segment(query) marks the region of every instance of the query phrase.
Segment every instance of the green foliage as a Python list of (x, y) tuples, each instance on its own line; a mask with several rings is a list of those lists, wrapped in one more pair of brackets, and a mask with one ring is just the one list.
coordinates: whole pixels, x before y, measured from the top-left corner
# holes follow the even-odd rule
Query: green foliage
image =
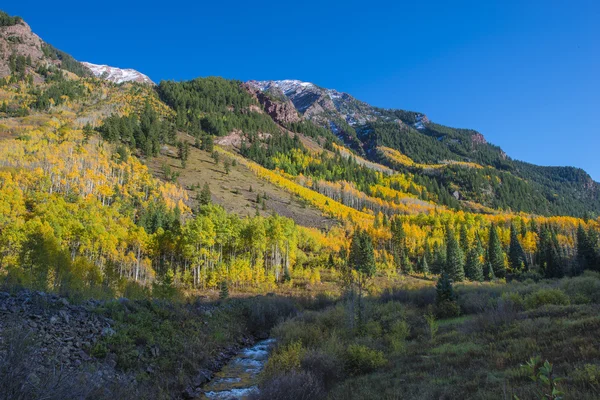
[(229, 296), (229, 286), (227, 280), (223, 280), (220, 284), (220, 288), (219, 297), (221, 300), (224, 300), (228, 298)]
[(76, 60), (70, 55), (62, 51), (55, 48), (49, 44), (45, 43), (42, 43), (42, 50), (45, 56), (51, 59), (56, 60), (60, 60), (60, 65), (62, 69), (66, 70), (75, 74), (81, 77), (93, 77), (93, 73), (86, 67), (81, 63)]
[(590, 388), (596, 391), (596, 393), (600, 392), (600, 366), (592, 364), (586, 364), (581, 367), (576, 368), (569, 376), (578, 384), (584, 387)]
[(443, 272), (436, 284), (436, 315), (441, 318), (450, 318), (458, 316), (460, 313), (460, 308), (456, 300), (456, 295), (453, 288), (451, 280), (446, 272)]
[(538, 308), (545, 305), (566, 305), (570, 304), (569, 298), (563, 291), (559, 289), (554, 289), (548, 288), (546, 289), (539, 289), (532, 293), (528, 294), (525, 298), (525, 307), (530, 310)]
[(74, 100), (81, 98), (85, 93), (85, 88), (80, 82), (74, 81), (62, 80), (54, 83), (42, 92), (38, 94), (36, 100), (32, 105), (33, 108), (40, 110), (48, 110), (52, 105), (56, 106), (64, 103), (63, 95), (69, 98), (69, 99)]
[(285, 373), (300, 369), (302, 359), (306, 351), (301, 342), (300, 341), (296, 341), (274, 351), (269, 358), (268, 362), (266, 363), (263, 375), (265, 380), (278, 374)]
[(364, 278), (370, 278), (375, 274), (376, 270), (375, 260), (372, 240), (369, 234), (365, 231), (357, 230), (353, 236), (350, 248), (349, 263), (356, 272)]
[[(129, 116), (121, 116), (113, 115), (105, 119), (100, 127), (97, 129), (105, 140), (115, 143), (123, 143), (127, 145), (132, 149), (139, 149), (147, 156), (157, 156), (160, 152), (160, 145), (166, 143), (173, 143), (175, 136), (175, 132), (173, 126), (166, 120), (161, 120), (151, 104), (147, 103), (139, 116), (133, 114)], [(186, 158), (181, 161), (184, 164), (189, 153), (189, 145), (185, 143), (181, 145), (183, 153), (178, 154)]]
[(444, 273), (448, 274), (453, 281), (458, 282), (463, 281), (465, 277), (464, 264), (464, 257), (461, 249), (453, 231), (450, 227), (447, 227), (446, 240), (446, 266), (444, 270)]
[(0, 27), (12, 26), (18, 24), (22, 22), (22, 18), (18, 16), (11, 16), (5, 12), (0, 10)]
[(564, 393), (558, 389), (558, 384), (562, 379), (554, 376), (553, 371), (553, 365), (546, 360), (546, 361), (542, 363), (540, 357), (533, 357), (523, 365), (520, 366), (528, 375), (532, 381), (536, 382), (538, 386), (538, 399), (545, 399), (562, 400), (564, 397)]
[(257, 101), (245, 90), (241, 86), (241, 82), (214, 77), (200, 78), (183, 82), (161, 81), (157, 89), (162, 100), (177, 112), (176, 123), (177, 128), (185, 130), (194, 136), (209, 134), (210, 135), (223, 136), (235, 130), (240, 130), (247, 134), (260, 132), (267, 133), (274, 133), (279, 132), (279, 128), (267, 114), (250, 111), (251, 106), (259, 107)]
[(199, 195), (198, 200), (200, 205), (207, 205), (211, 204), (212, 200), (211, 199), (212, 194), (211, 196), (210, 188), (207, 182), (205, 182)]
[(515, 227), (511, 224), (510, 233), (510, 242), (508, 255), (509, 259), (509, 263), (511, 268), (513, 272), (519, 272), (524, 271), (527, 267), (527, 262), (525, 253), (519, 241)]
[(433, 341), (435, 340), (437, 333), (439, 329), (439, 324), (437, 321), (433, 308), (430, 305), (427, 312), (424, 316), (425, 320), (427, 324), (430, 340)]
[(354, 375), (363, 375), (371, 372), (386, 365), (387, 361), (382, 351), (372, 349), (363, 345), (355, 344), (348, 347), (345, 356), (345, 367), (349, 374)]
[(548, 225), (544, 225), (541, 229), (540, 238), (538, 248), (538, 257), (539, 263), (546, 278), (560, 278), (564, 276), (563, 261), (561, 258), (560, 246), (558, 240), (556, 232)]
[(472, 281), (476, 281), (480, 282), (484, 280), (483, 266), (482, 259), (484, 254), (484, 250), (480, 240), (477, 238), (474, 245), (471, 248), (468, 253), (465, 266), (465, 277)]
[(487, 259), (491, 267), (495, 277), (500, 278), (504, 278), (506, 274), (506, 270), (504, 262), (504, 253), (498, 234), (496, 226), (493, 223), (490, 228)]

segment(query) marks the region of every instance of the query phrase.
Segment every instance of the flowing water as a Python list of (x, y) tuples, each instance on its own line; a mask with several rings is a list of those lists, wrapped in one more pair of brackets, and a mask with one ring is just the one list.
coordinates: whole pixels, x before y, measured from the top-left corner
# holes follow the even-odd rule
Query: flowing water
[(274, 343), (274, 339), (269, 339), (258, 342), (253, 346), (242, 350), (238, 356), (230, 361), (204, 388), (204, 395), (206, 399), (232, 400), (235, 399), (247, 399), (251, 394), (257, 390), (257, 385), (258, 375), (262, 370), (268, 358), (269, 352)]

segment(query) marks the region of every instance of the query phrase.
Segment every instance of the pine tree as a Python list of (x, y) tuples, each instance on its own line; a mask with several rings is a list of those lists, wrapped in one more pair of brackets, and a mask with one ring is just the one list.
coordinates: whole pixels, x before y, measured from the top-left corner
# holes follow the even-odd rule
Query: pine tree
[(520, 272), (526, 269), (527, 265), (526, 256), (517, 236), (517, 233), (514, 225), (511, 225), (510, 234), (509, 259), (510, 266), (513, 272)]
[(224, 165), (224, 169), (226, 174), (229, 174), (231, 165), (229, 160), (227, 159), (225, 159), (223, 165)]
[(465, 277), (464, 264), (464, 259), (463, 254), (458, 242), (455, 237), (454, 232), (450, 227), (447, 228), (446, 247), (446, 263), (445, 270), (455, 282), (459, 282), (463, 281)]
[(493, 268), (490, 262), (489, 261), (485, 261), (483, 267), (483, 274), (484, 280), (488, 281), (492, 281), (496, 279)]
[(441, 274), (445, 267), (446, 261), (445, 257), (446, 253), (444, 246), (439, 246), (436, 241), (434, 245), (434, 258), (431, 270), (432, 273), (437, 274)]
[(368, 233), (359, 229), (354, 233), (350, 247), (349, 261), (349, 265), (357, 274), (357, 279), (356, 284), (358, 291), (358, 322), (359, 328), (362, 328), (363, 323), (362, 308), (362, 296), (364, 288), (369, 279), (373, 277), (376, 271), (374, 251), (372, 240)]
[(587, 233), (582, 224), (579, 223), (577, 233), (577, 256), (578, 266), (579, 272), (589, 268), (589, 251), (590, 251)]
[(219, 298), (222, 300), (227, 299), (229, 296), (228, 282), (225, 279), (221, 281), (220, 288)]
[(451, 279), (447, 273), (443, 272), (438, 280), (436, 284), (436, 304), (439, 305), (445, 302), (454, 302), (456, 299)]
[(495, 277), (500, 278), (505, 278), (506, 274), (506, 271), (504, 263), (504, 254), (500, 240), (498, 234), (496, 226), (493, 223), (490, 228), (488, 248), (488, 261), (492, 266)]
[(564, 271), (562, 265), (558, 240), (554, 231), (548, 225), (544, 225), (541, 230), (538, 248), (539, 248), (539, 254), (538, 258), (543, 272), (546, 278), (560, 278), (564, 276)]
[(426, 276), (429, 274), (429, 266), (427, 262), (427, 260), (425, 256), (423, 256), (419, 259), (418, 268), (418, 272), (423, 273), (425, 277)]
[(483, 281), (484, 277), (483, 266), (481, 260), (484, 250), (480, 240), (476, 237), (475, 244), (469, 251), (466, 262), (465, 269), (465, 274), (468, 279), (472, 281)]
[(598, 233), (591, 227), (586, 231), (584, 227), (580, 224), (577, 231), (577, 253), (578, 273), (586, 269), (600, 270), (600, 254), (598, 249), (599, 245), (598, 240)]
[(182, 168), (186, 168), (187, 162), (189, 155), (189, 142), (179, 141), (177, 145), (178, 149), (178, 157), (180, 158), (181, 162)]
[(211, 198), (211, 194), (209, 186), (207, 182), (205, 182), (199, 196), (199, 203), (202, 205), (206, 205), (210, 204), (212, 200)]
[(469, 250), (471, 247), (468, 236), (468, 230), (466, 224), (462, 224), (460, 230), (460, 246), (462, 251), (464, 255), (468, 254)]

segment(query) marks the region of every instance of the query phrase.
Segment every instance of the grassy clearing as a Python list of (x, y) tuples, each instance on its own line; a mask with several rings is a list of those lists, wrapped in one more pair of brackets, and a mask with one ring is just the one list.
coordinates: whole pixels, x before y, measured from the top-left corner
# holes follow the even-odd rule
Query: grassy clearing
[[(177, 179), (179, 184), (190, 191), (190, 197), (194, 198), (196, 193), (205, 183), (209, 184), (212, 196), (212, 201), (224, 207), (228, 212), (237, 214), (241, 216), (255, 216), (257, 211), (265, 217), (274, 212), (279, 215), (293, 219), (299, 225), (321, 228), (331, 227), (336, 221), (323, 215), (320, 211), (309, 205), (305, 201), (274, 185), (259, 178), (244, 166), (240, 164), (230, 166), (230, 172), (226, 173), (224, 163), (225, 156), (221, 155), (218, 163), (205, 151), (191, 147), (188, 161), (185, 169), (181, 167), (181, 163), (177, 156), (177, 149), (170, 146), (165, 146), (165, 151), (159, 156), (148, 160), (148, 166), (155, 176), (168, 180), (164, 173), (164, 166), (168, 166), (170, 170), (179, 175)], [(264, 197), (264, 208), (262, 202), (257, 202), (257, 196)], [(189, 137), (185, 139), (192, 141)]]
[(456, 288), (462, 315), (456, 318), (436, 321), (437, 331), (433, 337), (424, 316), (435, 298), (435, 291), (429, 287), (414, 288), (410, 280), (405, 286), (365, 301), (365, 325), (359, 330), (347, 302), (320, 312), (307, 312), (276, 327), (274, 332), (279, 344), (263, 378), (263, 386), (271, 393), (276, 392), (277, 386), (285, 387), (287, 374), (297, 380), (300, 373), (306, 374), (307, 384), (316, 385), (312, 390), (323, 398), (336, 399), (459, 399), (512, 399), (514, 395), (521, 399), (532, 399), (551, 392), (544, 384), (532, 381), (526, 368), (521, 367), (533, 357), (539, 357), (540, 363), (546, 360), (553, 364), (553, 377), (562, 377), (557, 387), (566, 394), (564, 398), (581, 399), (597, 399), (600, 394), (600, 351), (596, 337), (600, 329), (600, 306), (595, 288), (600, 284), (600, 274), (587, 273), (580, 277), (560, 280), (499, 285), (461, 285)]

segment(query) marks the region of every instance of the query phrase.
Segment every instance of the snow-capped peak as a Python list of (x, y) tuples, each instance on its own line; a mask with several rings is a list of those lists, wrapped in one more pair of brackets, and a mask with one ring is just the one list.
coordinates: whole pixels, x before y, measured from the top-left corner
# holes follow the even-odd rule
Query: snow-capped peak
[(99, 65), (86, 62), (81, 63), (90, 69), (95, 76), (115, 83), (120, 83), (132, 81), (151, 84), (154, 85), (154, 82), (147, 76), (133, 69), (123, 69), (106, 65)]
[(249, 83), (263, 91), (267, 90), (274, 87), (280, 89), (283, 93), (287, 95), (294, 92), (311, 87), (315, 87), (314, 83), (299, 81), (301, 80), (276, 80), (274, 81), (250, 81)]

